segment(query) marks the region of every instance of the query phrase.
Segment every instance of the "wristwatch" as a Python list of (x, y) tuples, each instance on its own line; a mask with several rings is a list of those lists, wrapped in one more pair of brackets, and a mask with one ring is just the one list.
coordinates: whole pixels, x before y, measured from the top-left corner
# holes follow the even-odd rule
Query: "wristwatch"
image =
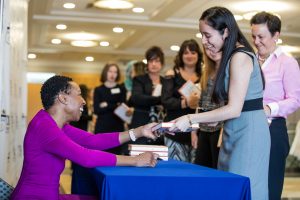
[(129, 135), (129, 136), (132, 141), (136, 141), (137, 138), (136, 137), (134, 133), (134, 129), (131, 129), (128, 131)]

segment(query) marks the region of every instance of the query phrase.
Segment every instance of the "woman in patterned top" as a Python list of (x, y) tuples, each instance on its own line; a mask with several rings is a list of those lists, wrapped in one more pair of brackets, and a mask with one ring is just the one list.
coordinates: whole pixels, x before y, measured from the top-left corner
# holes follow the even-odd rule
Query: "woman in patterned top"
[[(219, 122), (215, 124), (200, 124), (200, 128), (198, 132), (194, 131), (191, 133), (192, 145), (196, 150), (196, 154), (195, 158), (194, 163), (197, 164), (213, 168), (217, 168), (219, 150), (218, 143), (220, 135), (222, 128), (223, 122)], [(212, 95), (214, 87), (216, 74), (219, 68), (220, 63), (222, 54), (221, 53), (213, 54), (209, 51), (205, 50), (203, 54), (204, 65), (201, 80), (201, 87), (202, 89), (199, 104), (198, 112), (204, 112), (216, 109), (225, 104), (219, 103), (212, 102)]]

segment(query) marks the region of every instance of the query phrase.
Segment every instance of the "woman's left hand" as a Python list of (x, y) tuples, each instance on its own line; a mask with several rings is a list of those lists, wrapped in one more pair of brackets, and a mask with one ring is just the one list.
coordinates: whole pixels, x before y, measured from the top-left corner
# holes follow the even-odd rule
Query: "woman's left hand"
[(179, 130), (181, 132), (185, 132), (189, 127), (190, 129), (190, 121), (188, 117), (188, 115), (183, 115), (185, 116), (182, 116), (172, 121), (174, 122), (173, 126), (169, 129), (170, 132), (175, 131), (175, 132)]

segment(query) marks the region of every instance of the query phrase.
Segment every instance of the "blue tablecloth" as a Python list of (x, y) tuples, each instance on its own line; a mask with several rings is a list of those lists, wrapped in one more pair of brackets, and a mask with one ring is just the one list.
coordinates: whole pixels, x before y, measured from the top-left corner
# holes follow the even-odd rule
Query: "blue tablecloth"
[(250, 182), (249, 178), (196, 165), (178, 161), (170, 160), (172, 161), (159, 161), (155, 168), (141, 167), (142, 168), (132, 167), (98, 167), (93, 170), (94, 177), (96, 180), (100, 195), (100, 200), (168, 200), (191, 200), (195, 199), (200, 200), (202, 199), (207, 200), (211, 199), (220, 200), (251, 200), (250, 186)]

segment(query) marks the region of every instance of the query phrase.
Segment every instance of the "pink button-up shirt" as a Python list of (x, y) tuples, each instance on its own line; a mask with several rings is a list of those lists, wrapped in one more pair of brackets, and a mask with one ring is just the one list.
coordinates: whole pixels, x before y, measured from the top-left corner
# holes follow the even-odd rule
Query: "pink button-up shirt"
[(281, 47), (278, 47), (268, 58), (262, 65), (262, 70), (266, 81), (264, 94), (263, 99), (264, 105), (268, 105), (271, 109), (271, 116), (267, 117), (282, 117), (286, 118), (290, 114), (297, 110), (300, 106), (300, 71), (298, 63), (294, 58), (289, 56), (283, 52)]

